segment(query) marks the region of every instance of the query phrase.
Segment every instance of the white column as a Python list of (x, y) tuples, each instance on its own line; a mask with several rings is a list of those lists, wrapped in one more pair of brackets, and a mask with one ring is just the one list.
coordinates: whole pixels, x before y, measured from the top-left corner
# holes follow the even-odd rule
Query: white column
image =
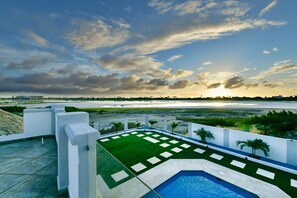
[(145, 126), (149, 126), (149, 115), (146, 114), (145, 119)]
[(124, 118), (124, 129), (125, 131), (128, 130), (128, 119), (126, 118)]
[(72, 197), (84, 198), (85, 197), (92, 198), (96, 198), (96, 141), (99, 137), (99, 132), (85, 123), (79, 123), (73, 124), (66, 125), (65, 130), (69, 139), (69, 170), (68, 168), (69, 175), (69, 184), (68, 188), (69, 196)]
[(84, 112), (73, 112), (69, 113), (58, 113), (56, 117), (56, 136), (57, 146), (58, 168), (58, 174), (57, 178), (58, 190), (61, 191), (66, 190), (68, 186), (68, 138), (65, 131), (65, 126), (69, 124), (80, 123), (84, 123), (89, 124), (89, 117), (88, 113)]
[(188, 136), (192, 138), (193, 138), (193, 127), (192, 129), (193, 125), (190, 121), (188, 124)]
[(224, 148), (225, 147), (229, 148), (229, 130), (225, 128), (223, 132), (223, 139), (224, 143), (223, 141)]
[(95, 128), (97, 131), (99, 128), (99, 122), (98, 121), (94, 121), (93, 123), (94, 127), (92, 128)]
[(163, 123), (163, 130), (166, 131), (167, 131), (167, 118), (165, 116)]

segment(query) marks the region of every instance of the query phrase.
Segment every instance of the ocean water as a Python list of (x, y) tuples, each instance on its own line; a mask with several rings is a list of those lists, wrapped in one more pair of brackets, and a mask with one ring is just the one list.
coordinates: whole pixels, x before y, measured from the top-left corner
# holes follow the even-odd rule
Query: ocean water
[(109, 108), (226, 108), (224, 109), (233, 108), (249, 108), (254, 109), (252, 108), (261, 109), (297, 109), (297, 102), (293, 101), (291, 102), (284, 101), (280, 102), (262, 101), (209, 101), (205, 100), (197, 101), (189, 101), (183, 100), (169, 101), (163, 100), (159, 101), (158, 100), (154, 101), (83, 101), (79, 102), (75, 101), (58, 101), (60, 102), (44, 101), (47, 103), (37, 104), (29, 104), (24, 106), (31, 107), (42, 107), (49, 106), (53, 104), (63, 104), (69, 106), (73, 106), (79, 108), (98, 108), (102, 107)]

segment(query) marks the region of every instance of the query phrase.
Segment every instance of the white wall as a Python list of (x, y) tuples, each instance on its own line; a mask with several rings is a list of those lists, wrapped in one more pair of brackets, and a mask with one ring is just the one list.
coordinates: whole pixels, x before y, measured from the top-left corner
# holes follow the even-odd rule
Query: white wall
[[(268, 136), (233, 130), (216, 127), (209, 126), (200, 124), (189, 123), (189, 135), (193, 138), (200, 140), (200, 137), (196, 135), (194, 131), (203, 128), (206, 130), (211, 131), (215, 138), (214, 140), (208, 139), (207, 141), (214, 144), (221, 146), (226, 146), (231, 149), (240, 150), (240, 148), (236, 146), (236, 141), (240, 140), (255, 139), (261, 139), (266, 142), (270, 145), (270, 150), (268, 158), (277, 161), (297, 166), (297, 141), (288, 141), (287, 139)], [(260, 156), (265, 157), (264, 152), (258, 149), (256, 154)], [(249, 153), (251, 153), (251, 148), (245, 147), (242, 151)], [(290, 147), (288, 147), (288, 142), (290, 143)], [(224, 135), (224, 130), (226, 131)], [(226, 137), (223, 136), (226, 135)]]
[(78, 192), (78, 172), (79, 174), (78, 168), (79, 160), (78, 149), (77, 145), (72, 145), (69, 139), (68, 141), (68, 158), (69, 160), (68, 165), (69, 185), (68, 187), (69, 197), (73, 198), (78, 197), (79, 193)]
[[(269, 158), (278, 161), (286, 163), (287, 161), (287, 141), (286, 139), (268, 136), (255, 134), (251, 133), (233, 130), (229, 130), (229, 142), (230, 148), (238, 150), (240, 150), (240, 148), (236, 146), (236, 141), (238, 140), (242, 140), (244, 141), (248, 139), (261, 139), (266, 142), (270, 145), (270, 150), (268, 159)], [(257, 153), (256, 154), (260, 156), (265, 157), (263, 151), (258, 150), (256, 151)], [(246, 147), (242, 150), (246, 152), (251, 152), (251, 148)]]
[(215, 127), (199, 124), (193, 124), (192, 122), (192, 130), (193, 132), (192, 137), (196, 139), (200, 140), (200, 137), (193, 131), (197, 131), (199, 129), (203, 128), (208, 131), (211, 131), (215, 139), (207, 139), (207, 142), (223, 146), (224, 144), (224, 128), (221, 128)]
[(26, 135), (27, 136), (31, 136), (48, 135), (53, 134), (52, 125), (53, 120), (52, 119), (52, 113), (51, 109), (25, 109), (24, 112), (24, 132)]

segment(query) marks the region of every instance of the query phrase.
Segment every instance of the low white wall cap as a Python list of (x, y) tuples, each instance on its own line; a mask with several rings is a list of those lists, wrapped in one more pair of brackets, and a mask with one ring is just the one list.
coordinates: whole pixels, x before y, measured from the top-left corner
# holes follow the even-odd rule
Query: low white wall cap
[(100, 134), (99, 134), (98, 130), (95, 129), (89, 126), (88, 124), (84, 123), (77, 123), (75, 124), (69, 124), (65, 126), (65, 130), (72, 145), (77, 145), (83, 141), (84, 141), (86, 137), (90, 137), (96, 140), (100, 138)]
[(39, 109), (24, 109), (23, 112), (26, 113), (32, 113), (47, 112), (51, 112), (51, 109), (49, 108), (41, 108)]

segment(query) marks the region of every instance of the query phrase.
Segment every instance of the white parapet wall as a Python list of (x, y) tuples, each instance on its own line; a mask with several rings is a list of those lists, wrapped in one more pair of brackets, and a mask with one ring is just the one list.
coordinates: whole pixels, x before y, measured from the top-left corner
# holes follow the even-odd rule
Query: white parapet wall
[(30, 137), (46, 135), (54, 135), (55, 133), (56, 117), (57, 113), (65, 112), (65, 110), (64, 105), (54, 105), (49, 108), (35, 109), (24, 109), (24, 133), (26, 137)]
[(52, 125), (53, 120), (52, 119), (52, 110), (49, 108), (45, 108), (43, 109), (24, 109), (24, 132), (26, 135), (27, 136), (31, 136), (48, 135), (53, 134)]
[[(188, 131), (190, 137), (200, 140), (200, 137), (196, 135), (195, 131), (199, 129), (203, 128), (208, 131), (209, 131), (214, 135), (215, 139), (209, 139), (208, 142), (221, 146), (241, 151), (239, 147), (236, 145), (236, 141), (241, 140), (245, 141), (249, 139), (253, 140), (254, 139), (261, 139), (269, 144), (270, 148), (269, 156), (267, 158), (292, 165), (297, 166), (297, 141), (293, 140), (275, 137), (251, 133), (247, 132), (228, 129), (203, 125), (201, 124), (189, 123)], [(242, 151), (249, 153), (251, 153), (251, 148), (245, 147)], [(264, 153), (260, 150), (258, 150), (257, 155), (264, 157)]]

